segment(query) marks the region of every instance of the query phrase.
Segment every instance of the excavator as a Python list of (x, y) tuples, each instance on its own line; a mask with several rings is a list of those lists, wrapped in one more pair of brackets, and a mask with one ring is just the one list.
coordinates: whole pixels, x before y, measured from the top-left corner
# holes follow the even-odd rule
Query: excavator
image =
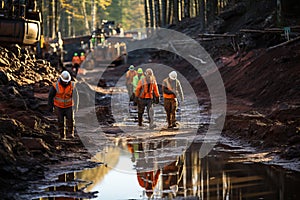
[(28, 46), (34, 46), (40, 41), (41, 37), (41, 33), (42, 17), (41, 13), (37, 9), (36, 0), (0, 0), (0, 40), (1, 44), (16, 44)]
[(91, 53), (87, 57), (87, 58), (84, 64), (85, 69), (92, 69), (96, 66), (100, 67), (107, 66), (116, 66), (120, 64), (123, 64), (127, 62), (127, 58), (126, 41), (132, 39), (131, 37), (120, 36), (113, 33), (112, 25), (113, 26), (115, 21), (106, 21), (106, 20), (102, 23), (102, 27), (92, 32), (91, 41), (90, 39)]

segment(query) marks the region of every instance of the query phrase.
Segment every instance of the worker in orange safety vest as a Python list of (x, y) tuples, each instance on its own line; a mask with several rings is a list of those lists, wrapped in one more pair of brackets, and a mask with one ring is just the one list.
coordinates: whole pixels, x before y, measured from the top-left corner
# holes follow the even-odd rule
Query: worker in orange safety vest
[[(60, 136), (62, 139), (69, 138), (74, 138), (74, 127), (75, 123), (73, 111), (73, 106), (77, 111), (78, 107), (78, 93), (75, 87), (75, 83), (71, 81), (71, 74), (67, 71), (63, 71), (60, 76), (57, 82), (53, 83), (52, 87), (50, 89), (48, 99), (49, 110), (51, 113), (55, 109), (57, 116), (57, 123)], [(64, 132), (67, 128), (66, 133)]]
[(145, 107), (147, 107), (147, 112), (149, 120), (149, 128), (151, 129), (155, 128), (154, 122), (154, 118), (153, 103), (158, 104), (159, 102), (159, 92), (155, 76), (154, 75), (152, 69), (148, 68), (145, 72), (145, 77), (140, 80), (139, 81), (135, 92), (135, 96), (138, 107), (138, 125), (142, 127), (143, 115)]
[(167, 116), (168, 128), (178, 128), (178, 124), (179, 125), (176, 121), (176, 111), (178, 107), (178, 97), (180, 97), (182, 102), (184, 101), (184, 98), (182, 89), (180, 81), (177, 78), (177, 71), (173, 71), (169, 73), (169, 77), (163, 80), (162, 87), (163, 96), (164, 100), (164, 106)]
[(126, 73), (126, 87), (128, 92), (129, 100), (129, 101), (133, 101), (134, 100), (133, 89), (133, 78), (136, 74), (137, 76), (137, 73), (134, 66), (133, 65), (129, 65), (131, 66), (129, 67), (127, 72)]

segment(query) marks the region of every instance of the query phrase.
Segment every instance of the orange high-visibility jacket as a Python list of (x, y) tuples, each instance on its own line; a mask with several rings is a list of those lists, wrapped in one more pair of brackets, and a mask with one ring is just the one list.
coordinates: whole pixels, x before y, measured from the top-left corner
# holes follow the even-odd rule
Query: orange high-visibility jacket
[(157, 173), (153, 172), (155, 171), (143, 172), (137, 172), (137, 176), (139, 185), (144, 188), (148, 190), (152, 190), (156, 185), (157, 184), (160, 173), (160, 170), (159, 170), (155, 172)]
[[(153, 91), (155, 95), (157, 97), (159, 97), (159, 93), (157, 85), (156, 80), (152, 80), (152, 81), (149, 85), (147, 82), (146, 77), (145, 77), (140, 80), (139, 80), (135, 93), (136, 97), (142, 98), (144, 99), (148, 99), (146, 98), (152, 99), (153, 97)], [(147, 86), (150, 85), (150, 87)]]
[[(180, 82), (176, 79), (175, 81), (171, 81), (173, 84), (170, 83), (170, 79), (169, 78), (165, 78), (167, 79), (164, 79), (162, 85), (163, 97), (167, 99), (178, 98), (180, 97), (183, 102), (184, 98), (184, 97), (182, 89)], [(171, 93), (169, 94), (165, 92), (165, 88), (166, 88), (170, 91), (172, 91), (175, 93)]]
[(138, 74), (137, 73), (135, 70), (133, 70), (131, 71), (130, 69), (128, 72), (127, 70), (126, 77), (126, 84), (131, 84), (133, 80), (133, 77)]
[(74, 87), (74, 83), (72, 81), (67, 87), (63, 87), (60, 82), (60, 81), (55, 82), (57, 83), (53, 83), (53, 85), (56, 91), (56, 94), (54, 98), (54, 105), (60, 108), (66, 108), (70, 107), (74, 105), (74, 102), (72, 98), (72, 95)]
[(80, 59), (82, 63), (84, 61), (86, 57), (83, 55), (82, 56), (81, 54)]
[(80, 65), (81, 64), (81, 60), (79, 56), (73, 56), (72, 61), (73, 66), (75, 64), (79, 64)]

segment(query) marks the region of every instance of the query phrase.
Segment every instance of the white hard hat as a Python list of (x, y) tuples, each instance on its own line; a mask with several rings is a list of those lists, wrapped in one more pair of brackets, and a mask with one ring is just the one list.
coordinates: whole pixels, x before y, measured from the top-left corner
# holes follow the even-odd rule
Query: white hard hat
[(153, 70), (151, 68), (147, 68), (145, 72), (146, 75), (148, 76), (152, 76), (153, 74)]
[(69, 72), (67, 71), (63, 71), (60, 76), (61, 80), (65, 82), (67, 82), (71, 81), (71, 76)]
[(177, 72), (175, 71), (173, 71), (169, 73), (169, 78), (173, 80), (176, 80), (177, 78)]

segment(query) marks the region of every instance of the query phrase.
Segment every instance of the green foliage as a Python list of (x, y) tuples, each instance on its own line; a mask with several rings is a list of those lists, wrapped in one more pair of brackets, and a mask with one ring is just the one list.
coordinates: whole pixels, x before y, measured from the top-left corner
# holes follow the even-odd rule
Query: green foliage
[(51, 31), (55, 25), (51, 22), (52, 23), (46, 23), (48, 20), (53, 18), (51, 9), (52, 9), (53, 2), (57, 2), (56, 7), (58, 15), (58, 26), (57, 30), (62, 32), (63, 36), (66, 37), (84, 34), (89, 33), (93, 30), (87, 30), (92, 28), (92, 8), (94, 4), (96, 7), (96, 17), (95, 21), (99, 27), (103, 19), (104, 20), (115, 21), (116, 24), (121, 23), (125, 31), (128, 30), (144, 27), (144, 0), (76, 0), (51, 0), (49, 1), (43, 1), (42, 5), (39, 0), (39, 6), (43, 12), (43, 19), (46, 19), (44, 24), (44, 28), (45, 36), (51, 36)]

